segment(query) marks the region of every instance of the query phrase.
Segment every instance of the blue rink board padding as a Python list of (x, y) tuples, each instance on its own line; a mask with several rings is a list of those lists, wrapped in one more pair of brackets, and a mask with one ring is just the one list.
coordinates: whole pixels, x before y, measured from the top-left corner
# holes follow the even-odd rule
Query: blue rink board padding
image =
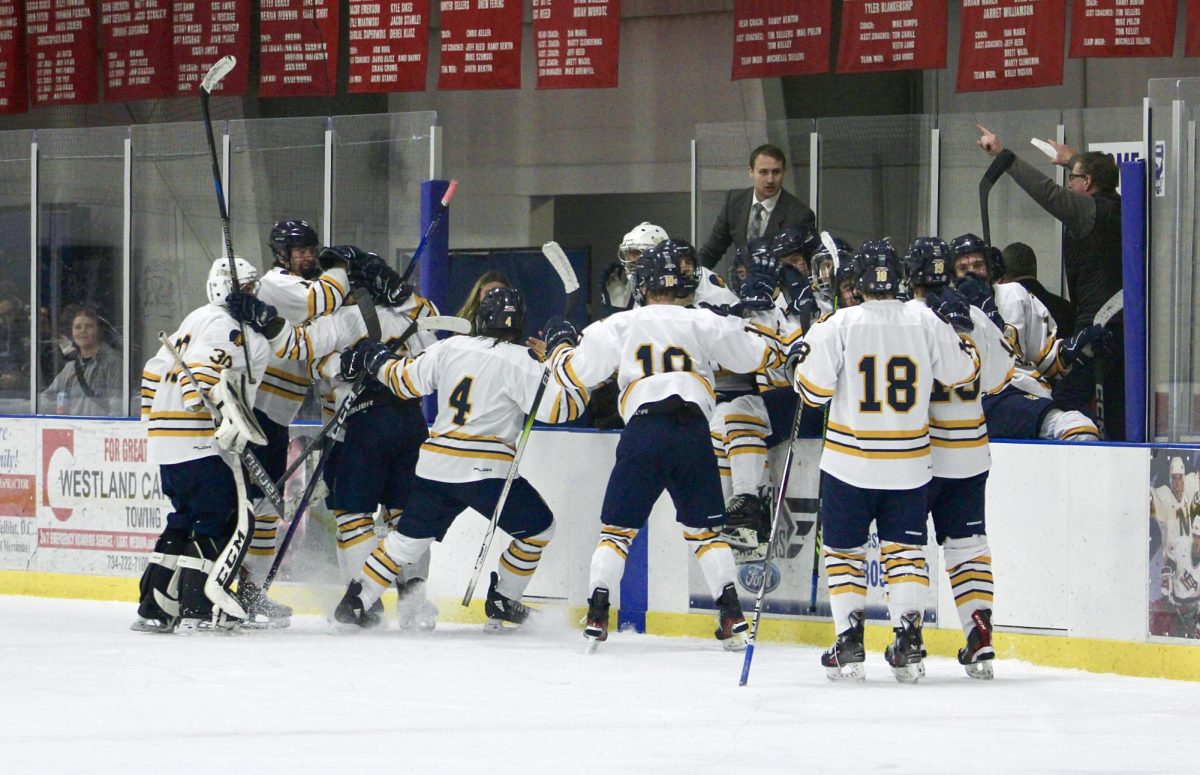
[(1125, 375), (1125, 418), (1126, 440), (1132, 442), (1146, 442), (1146, 383), (1147, 362), (1146, 329), (1147, 268), (1146, 257), (1146, 169), (1144, 160), (1121, 163), (1120, 168), (1122, 199), (1122, 233)]

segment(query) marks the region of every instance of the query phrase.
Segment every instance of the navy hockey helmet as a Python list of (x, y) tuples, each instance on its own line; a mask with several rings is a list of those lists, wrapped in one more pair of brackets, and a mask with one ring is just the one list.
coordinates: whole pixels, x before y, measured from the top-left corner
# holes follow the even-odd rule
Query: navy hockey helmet
[(991, 278), (994, 282), (998, 281), (1005, 276), (1007, 270), (1002, 250), (994, 246), (989, 246), (986, 255)]
[[(281, 219), (274, 224), (269, 237), (269, 245), (277, 263), (292, 272), (291, 251), (295, 248), (312, 248), (315, 254), (319, 246), (317, 232), (306, 221), (298, 219)], [(305, 274), (317, 275), (315, 263), (311, 270)]]
[(900, 260), (890, 242), (886, 240), (864, 242), (855, 254), (854, 262), (857, 266), (858, 286), (859, 292), (865, 294), (894, 295), (898, 292), (903, 270)]
[(691, 244), (681, 239), (668, 239), (643, 252), (639, 258), (636, 269), (636, 277), (637, 287), (644, 293), (651, 293), (669, 291), (678, 295), (688, 295), (687, 282), (696, 269), (685, 269), (684, 262), (690, 262), (690, 267), (695, 267), (697, 263), (695, 251)]
[(743, 263), (747, 271), (747, 275), (754, 274), (769, 274), (773, 276), (778, 273), (779, 263), (777, 255), (773, 249), (773, 241), (764, 237), (760, 237), (747, 242), (744, 248), (743, 257)]
[[(972, 233), (966, 233), (951, 240), (948, 245), (953, 269), (957, 276), (970, 272), (980, 275), (990, 272), (989, 246), (983, 239)], [(994, 280), (999, 278), (994, 277), (986, 278)]]
[(844, 254), (839, 248), (839, 262), (835, 272), (833, 285), (834, 295), (831, 299), (837, 309), (858, 305), (863, 300), (858, 288), (861, 258), (858, 254), (851, 254), (848, 249)]
[(939, 288), (948, 285), (952, 271), (949, 256), (949, 248), (943, 240), (937, 237), (918, 237), (910, 246), (904, 257), (905, 279), (911, 287)]
[(525, 323), (525, 304), (521, 294), (516, 288), (498, 287), (488, 291), (480, 301), (475, 320), (475, 330), (477, 334), (513, 342), (517, 341), (524, 333)]
[(778, 262), (783, 263), (786, 258), (797, 255), (802, 256), (807, 267), (813, 254), (821, 247), (820, 239), (815, 230), (806, 227), (786, 226), (781, 229), (771, 242), (771, 250)]

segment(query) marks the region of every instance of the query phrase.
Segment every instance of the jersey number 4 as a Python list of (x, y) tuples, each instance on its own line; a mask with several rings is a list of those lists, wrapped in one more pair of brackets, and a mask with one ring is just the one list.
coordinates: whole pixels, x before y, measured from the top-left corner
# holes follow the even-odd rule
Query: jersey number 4
[(650, 376), (651, 374), (677, 371), (690, 372), (693, 366), (690, 356), (683, 348), (672, 346), (664, 349), (661, 355), (661, 369), (654, 369), (654, 348), (649, 344), (643, 344), (636, 351), (636, 356), (643, 370), (644, 376)]
[(447, 403), (452, 408), (457, 411), (451, 421), (457, 425), (465, 424), (472, 407), (469, 401), (469, 396), (473, 383), (473, 377), (464, 377), (456, 386), (451, 393)]
[[(907, 356), (893, 356), (887, 362), (885, 370), (886, 382), (884, 393), (887, 404), (896, 412), (905, 413), (912, 409), (916, 402), (917, 367)], [(860, 403), (860, 412), (881, 412), (882, 405), (878, 398), (877, 369), (877, 360), (875, 355), (863, 356), (859, 363), (859, 371), (863, 377), (863, 399)]]

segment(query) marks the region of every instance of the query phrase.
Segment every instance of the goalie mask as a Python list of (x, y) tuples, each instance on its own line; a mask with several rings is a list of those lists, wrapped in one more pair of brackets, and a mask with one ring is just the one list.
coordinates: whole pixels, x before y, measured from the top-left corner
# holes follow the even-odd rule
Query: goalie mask
[(648, 222), (642, 222), (625, 235), (619, 247), (619, 258), (628, 273), (632, 273), (635, 269), (640, 255), (668, 239), (667, 233), (660, 227)]
[(481, 300), (475, 320), (475, 330), (477, 334), (515, 343), (523, 334), (525, 326), (525, 306), (522, 295), (514, 288), (498, 287), (488, 291)]
[[(319, 242), (316, 231), (306, 221), (298, 219), (283, 219), (276, 222), (270, 233), (269, 244), (277, 265), (308, 280), (314, 279), (321, 274), (316, 259)], [(293, 251), (298, 249), (307, 251), (307, 257), (301, 261), (299, 266), (293, 263)]]
[(939, 288), (949, 284), (951, 271), (949, 249), (944, 241), (936, 237), (922, 237), (915, 240), (910, 246), (904, 257), (905, 277), (910, 287)]
[[(227, 296), (234, 290), (233, 279), (228, 259), (223, 257), (213, 262), (208, 273), (206, 291), (210, 303), (218, 305), (223, 304)], [(238, 278), (243, 290), (252, 293), (257, 292), (259, 274), (257, 268), (241, 257), (235, 255), (234, 260)]]

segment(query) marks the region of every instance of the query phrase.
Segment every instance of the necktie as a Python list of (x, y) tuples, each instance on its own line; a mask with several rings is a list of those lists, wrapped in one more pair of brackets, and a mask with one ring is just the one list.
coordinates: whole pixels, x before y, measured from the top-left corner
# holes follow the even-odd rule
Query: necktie
[(765, 208), (761, 203), (754, 203), (752, 210), (752, 217), (747, 236), (748, 241), (761, 237), (763, 232), (763, 216)]

